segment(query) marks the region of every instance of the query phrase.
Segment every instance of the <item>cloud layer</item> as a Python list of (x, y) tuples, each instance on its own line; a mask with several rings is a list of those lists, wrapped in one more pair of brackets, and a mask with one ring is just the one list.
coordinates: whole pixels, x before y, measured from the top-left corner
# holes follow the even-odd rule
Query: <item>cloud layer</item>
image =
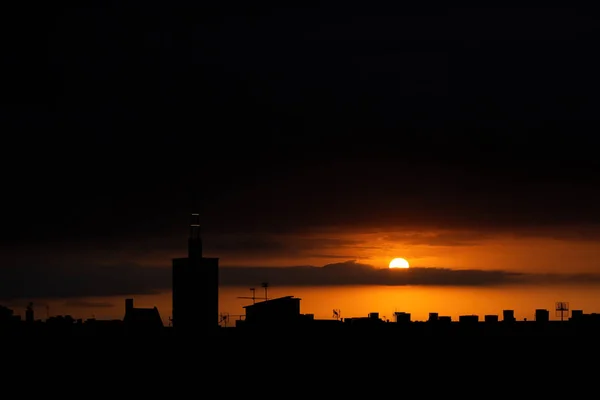
[(70, 298), (138, 294), (149, 294), (171, 289), (171, 272), (169, 268), (158, 268), (144, 267), (133, 264), (113, 265), (70, 265), (23, 264), (0, 267), (0, 299), (35, 298)]
[[(588, 274), (531, 274), (499, 270), (460, 270), (441, 268), (412, 268), (405, 270), (380, 269), (353, 261), (328, 264), (322, 267), (308, 266), (278, 267), (221, 267), (220, 272), (220, 286), (256, 286), (266, 281), (275, 286), (409, 285), (456, 286), (482, 286), (524, 284), (600, 284), (600, 275)], [(171, 286), (171, 268), (151, 268), (134, 265), (106, 266), (97, 265), (81, 267), (24, 267), (0, 268), (0, 299), (5, 300), (41, 298), (68, 298), (140, 294), (150, 294), (170, 290)]]
[(354, 285), (399, 285), (476, 286), (518, 284), (600, 283), (600, 275), (586, 274), (532, 274), (500, 270), (467, 269), (463, 270), (443, 268), (437, 268), (383, 269), (375, 268), (370, 265), (358, 263), (354, 261), (328, 264), (322, 267), (303, 266), (280, 268), (262, 268), (234, 267), (221, 269), (221, 284), (225, 286), (230, 285), (255, 285), (268, 280), (271, 285), (286, 286)]
[[(217, 8), (220, 23), (186, 25), (179, 7), (144, 5), (140, 26), (118, 15), (142, 12), (142, 8), (119, 4), (117, 12), (75, 6), (53, 18), (53, 29), (42, 29), (47, 41), (31, 42), (5, 65), (16, 79), (2, 88), (10, 108), (2, 112), (4, 144), (12, 153), (0, 161), (7, 172), (18, 166), (19, 173), (4, 175), (0, 247), (63, 242), (73, 249), (84, 244), (137, 247), (150, 238), (166, 238), (158, 247), (168, 247), (168, 236), (179, 235), (185, 244), (189, 209), (196, 200), (205, 233), (266, 233), (276, 234), (333, 227), (348, 230), (358, 228), (480, 230), (491, 233), (536, 230), (560, 234), (580, 225), (600, 223), (600, 169), (595, 135), (589, 135), (590, 123), (597, 124), (598, 64), (590, 49), (596, 23), (593, 16), (567, 8), (515, 10), (471, 8), (409, 11), (404, 5), (385, 11), (362, 4), (346, 19), (337, 7), (277, 7), (264, 15)], [(218, 166), (211, 157), (197, 157), (199, 148), (204, 148), (209, 134), (211, 149), (220, 149)], [(192, 41), (175, 39), (182, 29), (202, 38), (204, 46), (188, 47)], [(467, 239), (414, 237), (413, 242), (470, 243)], [(241, 244), (262, 253), (260, 239)], [(28, 19), (28, 26), (46, 26), (47, 14), (40, 13), (39, 25)], [(34, 48), (49, 54), (43, 59), (36, 58)], [(51, 75), (30, 73), (33, 65)], [(31, 104), (31, 93), (40, 93), (35, 106)], [(129, 73), (121, 74), (117, 65), (127, 66)], [(44, 209), (44, 218), (31, 210)], [(201, 120), (194, 110), (203, 110)]]

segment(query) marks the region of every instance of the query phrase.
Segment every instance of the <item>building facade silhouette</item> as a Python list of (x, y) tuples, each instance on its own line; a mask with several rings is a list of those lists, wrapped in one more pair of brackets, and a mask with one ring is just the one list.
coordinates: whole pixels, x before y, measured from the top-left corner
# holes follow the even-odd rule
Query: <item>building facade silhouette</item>
[(164, 326), (158, 309), (155, 305), (153, 308), (144, 308), (134, 307), (134, 298), (127, 298), (125, 301), (125, 314), (123, 320), (123, 322), (128, 331), (133, 331), (152, 332), (161, 331)]
[(203, 251), (198, 214), (192, 214), (188, 244), (188, 257), (172, 259), (172, 327), (177, 332), (203, 332), (218, 329), (219, 304), (218, 300), (219, 286), (219, 258), (203, 258)]
[(300, 299), (292, 296), (286, 296), (284, 297), (267, 300), (243, 307), (245, 310), (246, 319), (244, 320), (249, 324), (279, 324), (289, 322), (295, 322), (301, 317), (300, 308)]

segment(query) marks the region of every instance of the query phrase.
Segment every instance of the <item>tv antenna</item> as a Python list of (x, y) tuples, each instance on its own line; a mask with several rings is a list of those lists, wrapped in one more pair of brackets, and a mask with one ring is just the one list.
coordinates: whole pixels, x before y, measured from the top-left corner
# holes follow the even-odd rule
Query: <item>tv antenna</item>
[(229, 313), (221, 313), (219, 317), (219, 325), (223, 325), (226, 328), (229, 321)]
[(564, 319), (565, 313), (566, 313), (568, 317), (569, 307), (569, 303), (567, 302), (556, 302), (555, 310), (556, 312), (556, 316), (560, 317), (560, 320), (563, 321)]
[(263, 282), (262, 284), (261, 282), (261, 287), (265, 288), (264, 289), (265, 297), (265, 301), (269, 300), (268, 299), (268, 291), (269, 283), (267, 282)]
[(338, 309), (333, 309), (333, 316), (336, 320), (340, 320), (341, 316), (341, 311)]
[(252, 304), (255, 304), (256, 300), (256, 299), (267, 300), (266, 295), (265, 298), (257, 298), (256, 295), (256, 289), (254, 288), (250, 288), (251, 293), (252, 291), (252, 296), (250, 297), (245, 296), (239, 297), (236, 298), (241, 299), (250, 299), (252, 300)]

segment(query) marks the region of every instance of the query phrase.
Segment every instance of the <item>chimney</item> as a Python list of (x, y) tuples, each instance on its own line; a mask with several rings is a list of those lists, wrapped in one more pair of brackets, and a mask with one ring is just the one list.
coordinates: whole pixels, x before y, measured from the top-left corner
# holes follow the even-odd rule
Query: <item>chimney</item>
[(34, 321), (34, 316), (33, 303), (29, 303), (26, 309), (26, 322), (29, 323), (33, 323)]
[(134, 302), (133, 304), (134, 300), (135, 299), (129, 298), (125, 300), (125, 309), (126, 313), (130, 312), (133, 308)]

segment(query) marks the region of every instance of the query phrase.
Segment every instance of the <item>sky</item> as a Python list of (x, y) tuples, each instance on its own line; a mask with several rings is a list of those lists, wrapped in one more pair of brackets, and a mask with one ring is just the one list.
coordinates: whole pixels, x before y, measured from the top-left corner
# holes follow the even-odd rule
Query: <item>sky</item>
[(249, 284), (266, 267), (281, 268), (270, 272), (287, 284), (361, 283), (405, 284), (404, 278), (382, 276), (391, 258), (404, 257), (411, 263), (413, 283), (483, 285), (515, 280), (545, 282), (563, 279), (592, 282), (600, 272), (600, 167), (597, 155), (599, 61), (594, 52), (599, 19), (591, 10), (570, 8), (442, 8), (411, 6), (293, 6), (249, 5), (241, 7), (180, 3), (172, 5), (136, 1), (81, 5), (30, 12), (25, 22), (13, 17), (7, 27), (11, 41), (5, 51), (5, 81), (1, 96), (3, 199), (0, 245), (0, 297), (106, 295), (153, 291), (169, 286), (171, 258), (185, 256), (189, 213), (200, 213), (206, 256), (219, 257), (224, 284)]

